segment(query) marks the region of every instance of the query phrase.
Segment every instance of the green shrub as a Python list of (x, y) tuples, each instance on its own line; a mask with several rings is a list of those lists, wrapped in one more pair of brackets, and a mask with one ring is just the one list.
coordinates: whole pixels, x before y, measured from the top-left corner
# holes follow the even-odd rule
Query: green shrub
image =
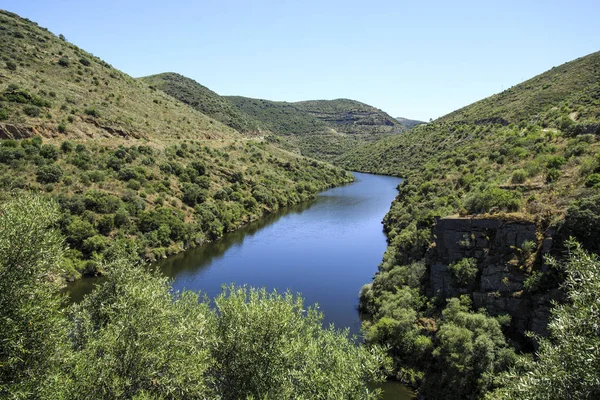
[(40, 149), (40, 155), (45, 158), (49, 160), (57, 160), (59, 155), (59, 151), (57, 147), (51, 144), (44, 144)]
[(527, 177), (527, 173), (522, 169), (520, 169), (514, 171), (511, 176), (511, 183), (516, 184), (521, 184), (525, 182)]
[(99, 117), (100, 115), (97, 109), (93, 107), (88, 107), (90, 108), (86, 108), (84, 111), (85, 114), (92, 117)]
[(560, 169), (566, 162), (565, 158), (561, 156), (551, 156), (547, 161), (546, 165), (548, 169)]
[(478, 191), (470, 195), (464, 202), (464, 206), (467, 211), (472, 214), (485, 213), (496, 210), (501, 210), (513, 212), (519, 210), (522, 205), (522, 197), (520, 193), (512, 191), (508, 191), (495, 187), (490, 187), (480, 191)]
[(9, 118), (9, 114), (7, 109), (3, 108), (0, 107), (0, 120), (7, 120)]
[(600, 186), (600, 175), (599, 173), (595, 173), (590, 175), (589, 175), (585, 183), (585, 186), (588, 187), (595, 187)]
[(453, 278), (457, 285), (463, 287), (467, 287), (474, 283), (478, 270), (477, 264), (477, 260), (473, 258), (464, 258), (456, 262), (449, 265), (448, 268), (452, 274)]
[(64, 56), (59, 59), (58, 64), (63, 67), (69, 67), (70, 63), (68, 57)]
[(86, 66), (90, 66), (91, 64), (91, 63), (87, 58), (83, 57), (79, 59), (79, 61), (82, 65)]
[(11, 61), (7, 61), (6, 63), (6, 67), (8, 70), (15, 71), (17, 68), (17, 64)]
[(36, 176), (38, 182), (43, 183), (56, 183), (60, 181), (63, 174), (62, 169), (58, 165), (54, 164), (43, 166), (38, 169)]
[(547, 171), (546, 180), (547, 183), (551, 183), (556, 181), (561, 175), (560, 169), (552, 168)]
[(600, 223), (600, 195), (595, 195), (588, 198), (581, 199), (574, 202), (568, 207), (563, 227), (561, 229), (561, 236), (567, 238), (570, 236), (574, 236), (587, 250), (596, 252), (600, 251)]
[(39, 117), (41, 114), (41, 109), (35, 106), (25, 106), (24, 108), (23, 106), (23, 111), (27, 116), (34, 117)]

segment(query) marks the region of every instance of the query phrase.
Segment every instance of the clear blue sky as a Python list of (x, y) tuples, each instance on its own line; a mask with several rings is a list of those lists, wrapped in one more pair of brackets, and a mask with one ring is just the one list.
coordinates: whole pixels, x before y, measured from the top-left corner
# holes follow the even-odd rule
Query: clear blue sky
[(0, 7), (37, 22), (57, 34), (63, 33), (69, 41), (94, 54), (134, 77), (169, 71), (178, 72), (194, 79), (221, 94), (291, 101), (315, 99), (352, 98), (375, 106), (395, 116), (426, 120), (440, 116), (518, 83), (564, 62), (600, 50), (600, 0), (440, 1), (317, 1), (307, 0), (249, 1), (209, 0), (131, 1), (1, 0)]

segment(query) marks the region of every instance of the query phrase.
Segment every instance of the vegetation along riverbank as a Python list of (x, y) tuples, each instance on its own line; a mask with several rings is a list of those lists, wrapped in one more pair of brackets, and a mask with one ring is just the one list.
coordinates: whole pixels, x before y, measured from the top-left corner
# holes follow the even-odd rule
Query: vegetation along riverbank
[[(600, 398), (600, 309), (597, 298), (600, 287), (600, 53), (596, 52), (555, 67), (531, 79), (426, 124), (391, 116), (373, 106), (347, 99), (286, 102), (221, 95), (184, 76), (169, 72), (136, 79), (31, 21), (0, 10), (0, 398), (81, 398), (176, 399), (180, 398), (365, 399), (378, 397), (370, 388), (388, 375), (413, 387), (426, 399), (589, 399)], [(161, 258), (220, 236), (277, 209), (313, 198), (320, 190), (353, 181), (348, 169), (405, 178), (383, 222), (389, 245), (376, 275), (360, 292), (364, 342), (358, 347), (346, 331), (323, 327), (320, 313), (296, 296), (243, 287), (228, 286), (212, 301), (190, 291), (174, 292), (167, 279), (142, 267), (139, 261)], [(62, 281), (102, 272), (107, 278), (78, 304), (66, 308), (57, 288)]]

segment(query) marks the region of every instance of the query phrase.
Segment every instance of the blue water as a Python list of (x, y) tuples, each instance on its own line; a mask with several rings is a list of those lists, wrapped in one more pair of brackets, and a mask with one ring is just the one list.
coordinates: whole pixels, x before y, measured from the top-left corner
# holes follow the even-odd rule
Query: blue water
[(359, 173), (355, 173), (356, 181), (351, 184), (321, 192), (313, 202), (288, 209), (265, 218), (226, 236), (222, 239), (169, 258), (158, 263), (164, 273), (174, 279), (173, 285), (176, 290), (187, 289), (203, 291), (211, 298), (219, 293), (223, 284), (234, 283), (282, 291), (290, 290), (303, 296), (307, 305), (317, 304), (325, 316), (325, 324), (334, 323), (337, 328), (350, 328), (351, 333), (359, 334), (360, 322), (357, 310), (359, 289), (371, 280), (386, 248), (386, 241), (381, 222), (397, 192), (398, 178)]

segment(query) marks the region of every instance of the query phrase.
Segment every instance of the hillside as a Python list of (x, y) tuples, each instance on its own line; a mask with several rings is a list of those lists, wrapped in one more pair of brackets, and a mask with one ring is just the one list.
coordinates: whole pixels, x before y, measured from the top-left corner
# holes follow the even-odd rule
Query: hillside
[(174, 73), (164, 73), (139, 79), (153, 89), (159, 89), (178, 100), (242, 133), (265, 135), (286, 149), (316, 158), (330, 161), (365, 141), (373, 140), (385, 135), (397, 133), (405, 129), (400, 123), (380, 110), (357, 101), (345, 99), (306, 101), (293, 103), (273, 101), (236, 96), (221, 96), (195, 81)]
[(248, 115), (238, 110), (229, 102), (224, 99), (219, 95), (206, 87), (191, 79), (175, 73), (162, 73), (141, 78), (139, 79), (151, 87), (160, 90), (205, 114), (242, 133), (252, 133), (258, 131), (259, 127), (257, 121), (252, 120)]
[(291, 103), (285, 102), (278, 102), (234, 96), (229, 96), (226, 98), (242, 111), (249, 115), (275, 134), (279, 143), (287, 148), (315, 158), (332, 161), (364, 142), (379, 138), (383, 135), (399, 133), (403, 128), (392, 118), (380, 110), (357, 101), (344, 99), (307, 101)]
[(401, 117), (396, 117), (395, 119), (403, 126), (408, 129), (410, 129), (414, 127), (419, 125), (426, 124), (426, 122), (422, 121), (409, 119)]
[[(121, 243), (139, 258), (154, 259), (175, 253), (193, 245), (218, 238), (225, 233), (278, 208), (312, 198), (319, 190), (350, 181), (352, 177), (340, 169), (290, 153), (259, 138), (250, 138), (142, 81), (138, 81), (32, 22), (2, 10), (0, 17), (1, 58), (0, 87), (0, 149), (0, 202), (7, 201), (15, 193), (26, 191), (39, 192), (59, 202), (61, 214), (60, 227), (71, 248), (67, 253), (62, 275), (70, 279), (82, 274), (101, 272), (102, 260), (114, 243)], [(233, 110), (228, 116), (233, 118), (238, 114)], [(213, 110), (224, 104), (216, 102)]]
[[(404, 133), (359, 146), (339, 158), (340, 164), (356, 170), (402, 176), (406, 180), (384, 221), (390, 244), (374, 281), (363, 287), (360, 307), (374, 318), (365, 324), (367, 342), (390, 345), (399, 378), (422, 388), (421, 393), (429, 398), (479, 398), (494, 386), (485, 373), (496, 374), (513, 364), (509, 339), (519, 351), (531, 350), (533, 345), (526, 331), (545, 336), (554, 301), (565, 300), (559, 288), (564, 278), (563, 269), (549, 267), (546, 256), (551, 255), (563, 260), (566, 239), (573, 235), (588, 251), (599, 252), (600, 172), (600, 53), (594, 53), (555, 68), (507, 90)], [(495, 360), (485, 365), (477, 364), (480, 333), (486, 331), (486, 353)], [(448, 386), (454, 388), (452, 395), (447, 393)]]
[(293, 103), (298, 109), (324, 122), (329, 127), (337, 132), (352, 135), (360, 135), (365, 137), (397, 133), (403, 129), (396, 120), (384, 112), (376, 108), (354, 100), (344, 99), (338, 99), (334, 100), (320, 100), (304, 101)]

